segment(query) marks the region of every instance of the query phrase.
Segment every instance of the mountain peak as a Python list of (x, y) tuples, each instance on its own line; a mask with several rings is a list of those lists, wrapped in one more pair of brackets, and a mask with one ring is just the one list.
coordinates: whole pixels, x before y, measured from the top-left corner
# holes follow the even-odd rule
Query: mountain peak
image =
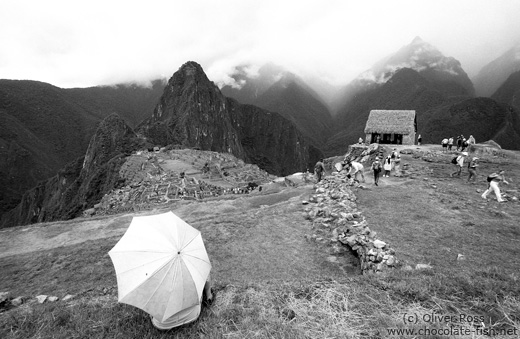
[(205, 78), (209, 82), (205, 73), (201, 65), (196, 62), (192, 61), (188, 61), (181, 66), (177, 72), (175, 72), (170, 81), (175, 78), (183, 81), (184, 82), (189, 79), (196, 81), (204, 80)]
[(416, 36), (411, 43), (412, 44), (421, 44), (425, 42), (421, 37), (417, 36)]
[(190, 75), (195, 73), (198, 72), (204, 73), (203, 69), (202, 69), (201, 65), (196, 62), (192, 61), (189, 61), (185, 63), (179, 68), (179, 71), (181, 71), (187, 75)]
[(173, 92), (180, 93), (190, 88), (192, 88), (188, 91), (195, 93), (203, 91), (208, 93), (213, 92), (218, 92), (220, 95), (220, 91), (216, 85), (208, 78), (201, 65), (193, 61), (188, 61), (181, 66), (172, 76), (169, 80), (166, 89)]
[(370, 69), (361, 74), (355, 81), (361, 85), (385, 84), (399, 69), (408, 68), (412, 69), (425, 76), (428, 80), (441, 81), (453, 81), (461, 85), (467, 90), (470, 95), (473, 95), (474, 91), (473, 85), (457, 60), (452, 57), (446, 57), (434, 46), (423, 40), (417, 35), (410, 44), (404, 46), (395, 53), (377, 63)]

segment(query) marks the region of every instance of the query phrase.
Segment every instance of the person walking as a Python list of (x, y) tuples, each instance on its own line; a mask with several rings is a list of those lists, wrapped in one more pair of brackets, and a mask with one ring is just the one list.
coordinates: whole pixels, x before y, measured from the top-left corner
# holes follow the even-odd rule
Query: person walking
[(395, 167), (395, 160), (397, 156), (398, 152), (396, 148), (393, 148), (392, 152), (391, 153), (391, 169), (394, 169)]
[(448, 151), (452, 151), (453, 144), (454, 142), (454, 138), (452, 137), (451, 136), (448, 140)]
[(499, 170), (498, 173), (493, 173), (489, 175), (487, 179), (488, 183), (488, 187), (486, 191), (481, 195), (483, 199), (487, 199), (488, 194), (492, 191), (494, 191), (498, 202), (504, 202), (508, 201), (502, 198), (499, 186), (498, 186), (500, 182), (504, 182), (504, 184), (509, 184), (505, 179), (504, 174), (505, 170)]
[(456, 143), (457, 141), (457, 146), (456, 150), (459, 151), (461, 147), (461, 143), (462, 139), (461, 136), (457, 136)]
[(324, 165), (322, 157), (315, 165), (314, 168), (314, 170), (317, 182), (320, 182), (322, 178), (323, 173), (325, 170)]
[(467, 139), (463, 137), (462, 140), (461, 144), (462, 146), (461, 151), (465, 151), (468, 146), (468, 143)]
[(468, 182), (470, 182), (473, 177), (475, 182), (477, 178), (477, 167), (479, 166), (478, 162), (479, 158), (474, 156), (468, 164), (468, 171), (469, 175), (467, 181)]
[(421, 145), (422, 139), (422, 138), (421, 134), (419, 134), (417, 139), (418, 145), (419, 147)]
[(382, 165), (380, 161), (379, 162), (379, 157), (376, 157), (374, 161), (371, 166), (372, 171), (373, 169), (374, 181), (375, 185), (378, 186), (379, 179), (380, 175), (380, 173), (382, 170)]
[(452, 173), (451, 174), (450, 176), (452, 177), (456, 175), (460, 177), (462, 170), (464, 162), (465, 156), (469, 156), (467, 152), (462, 152), (461, 155), (457, 156), (454, 160), (455, 162), (451, 161), (453, 162), (456, 168), (456, 171)]
[(384, 161), (383, 168), (385, 171), (383, 177), (388, 177), (390, 176), (391, 166), (391, 157), (389, 154)]

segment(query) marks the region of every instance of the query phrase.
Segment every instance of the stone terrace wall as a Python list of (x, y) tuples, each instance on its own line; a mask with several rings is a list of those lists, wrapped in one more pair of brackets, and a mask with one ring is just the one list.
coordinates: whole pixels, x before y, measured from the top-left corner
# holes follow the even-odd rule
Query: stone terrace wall
[(342, 246), (346, 246), (357, 254), (363, 274), (380, 272), (390, 267), (398, 266), (398, 261), (395, 255), (395, 251), (385, 242), (377, 239), (377, 233), (369, 228), (367, 222), (358, 209), (356, 203), (356, 197), (351, 189), (354, 184), (352, 179), (347, 179), (345, 171), (341, 172), (334, 172), (329, 176), (327, 176), (314, 186), (315, 190), (308, 201), (302, 201), (305, 206), (304, 213), (305, 218), (311, 221), (314, 234), (308, 238), (315, 241), (328, 244), (340, 251)]

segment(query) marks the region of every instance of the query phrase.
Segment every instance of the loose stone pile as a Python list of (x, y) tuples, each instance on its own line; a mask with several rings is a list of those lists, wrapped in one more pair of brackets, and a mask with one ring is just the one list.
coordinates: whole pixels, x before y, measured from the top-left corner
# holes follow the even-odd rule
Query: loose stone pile
[[(42, 304), (46, 302), (55, 302), (61, 299), (56, 297), (57, 296), (39, 295), (32, 298), (24, 296), (19, 296), (15, 298), (11, 296), (10, 292), (0, 292), (0, 312), (11, 309), (11, 308), (20, 306), (24, 304), (38, 302), (36, 303)], [(67, 301), (72, 299), (76, 296), (69, 294), (65, 296), (60, 300)]]
[(362, 273), (380, 272), (388, 268), (398, 266), (398, 261), (395, 256), (395, 251), (386, 243), (376, 238), (377, 234), (368, 227), (367, 222), (358, 210), (355, 202), (356, 198), (350, 187), (354, 185), (353, 179), (347, 179), (346, 172), (334, 172), (315, 185), (315, 192), (308, 201), (302, 201), (305, 206), (305, 218), (311, 221), (314, 233), (310, 238), (318, 242), (327, 243), (335, 247), (346, 246), (356, 253), (360, 261)]

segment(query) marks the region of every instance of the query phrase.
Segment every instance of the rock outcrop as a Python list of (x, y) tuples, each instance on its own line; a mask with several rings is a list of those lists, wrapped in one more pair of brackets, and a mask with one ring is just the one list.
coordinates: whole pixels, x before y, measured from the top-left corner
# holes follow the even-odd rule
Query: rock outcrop
[(231, 153), (247, 162), (256, 164), (261, 168), (275, 175), (285, 175), (310, 168), (323, 155), (296, 128), (292, 123), (277, 113), (267, 111), (251, 105), (242, 105), (235, 100), (224, 96), (215, 84), (208, 79), (201, 66), (194, 62), (187, 62), (170, 79), (152, 117), (143, 122), (138, 128), (138, 132), (142, 134), (151, 142), (160, 145), (177, 144), (207, 150)]

